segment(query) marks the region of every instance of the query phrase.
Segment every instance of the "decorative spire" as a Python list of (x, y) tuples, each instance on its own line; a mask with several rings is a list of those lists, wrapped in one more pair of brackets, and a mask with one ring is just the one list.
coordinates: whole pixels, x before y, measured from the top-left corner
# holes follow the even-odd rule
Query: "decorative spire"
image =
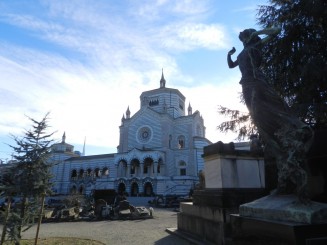
[(121, 120), (122, 123), (122, 125), (125, 119), (125, 115), (123, 113), (123, 116)]
[(65, 143), (66, 138), (65, 131), (62, 137), (62, 143)]
[(130, 118), (130, 114), (129, 105), (126, 111), (126, 119), (129, 119)]
[(164, 77), (163, 71), (163, 67), (162, 70), (162, 74), (160, 82), (160, 88), (165, 88), (166, 81)]
[(192, 115), (192, 108), (189, 102), (188, 111), (188, 115)]
[(86, 135), (84, 139), (83, 151), (82, 156), (85, 156), (85, 149), (86, 139)]

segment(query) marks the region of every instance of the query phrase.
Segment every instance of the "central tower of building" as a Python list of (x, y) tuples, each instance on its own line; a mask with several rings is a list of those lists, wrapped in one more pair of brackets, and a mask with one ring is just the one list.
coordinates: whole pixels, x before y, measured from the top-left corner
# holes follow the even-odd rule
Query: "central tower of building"
[[(203, 167), (203, 160), (201, 156), (203, 152), (203, 147), (211, 143), (205, 137), (205, 129), (203, 119), (199, 112), (192, 113), (192, 109), (189, 103), (186, 116), (185, 111), (185, 97), (179, 90), (166, 87), (166, 82), (163, 72), (160, 81), (160, 88), (143, 92), (140, 97), (140, 109), (132, 117), (129, 106), (122, 119), (122, 123), (120, 127), (120, 139), (118, 148), (118, 152), (115, 156), (115, 163), (118, 169), (119, 189), (121, 190), (125, 188), (133, 194), (140, 191), (147, 195), (152, 193), (169, 194), (170, 191), (175, 194), (188, 192), (198, 180), (198, 173)], [(132, 183), (130, 191), (127, 183)]]

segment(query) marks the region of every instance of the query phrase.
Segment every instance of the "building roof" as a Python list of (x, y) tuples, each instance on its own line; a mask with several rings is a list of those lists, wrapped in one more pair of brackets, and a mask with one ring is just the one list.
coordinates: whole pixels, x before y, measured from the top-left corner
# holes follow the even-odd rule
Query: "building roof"
[(67, 159), (64, 161), (81, 161), (95, 159), (99, 159), (103, 158), (114, 157), (115, 154), (113, 153), (109, 153), (111, 154), (107, 154), (91, 155), (87, 156), (73, 157)]

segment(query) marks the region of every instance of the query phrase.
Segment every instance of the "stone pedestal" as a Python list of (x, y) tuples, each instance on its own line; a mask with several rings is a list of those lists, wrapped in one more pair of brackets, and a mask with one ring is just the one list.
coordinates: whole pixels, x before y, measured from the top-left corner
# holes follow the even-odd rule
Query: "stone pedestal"
[(327, 204), (323, 203), (313, 202), (306, 204), (300, 203), (295, 195), (270, 195), (261, 198), (249, 203), (246, 203), (240, 206), (239, 211), (240, 216), (270, 220), (292, 222), (310, 224), (316, 224), (327, 223)]
[(264, 162), (262, 157), (258, 155), (253, 155), (248, 151), (235, 150), (232, 144), (224, 144), (220, 142), (204, 148), (204, 163), (205, 189), (199, 190), (195, 190), (193, 194), (193, 203), (180, 203), (180, 212), (178, 215), (178, 231), (192, 237), (204, 242), (206, 244), (227, 244), (228, 240), (231, 235), (230, 216), (233, 213), (238, 213), (239, 205), (249, 202), (261, 197), (265, 194)]
[(327, 244), (327, 224), (308, 224), (292, 222), (285, 222), (281, 221), (267, 220), (256, 218), (244, 217), (237, 214), (233, 214), (230, 216), (232, 231), (232, 240), (227, 244), (234, 245), (263, 245), (261, 244), (270, 245), (323, 245)]
[(177, 220), (178, 230), (198, 240), (203, 241), (207, 244), (225, 244), (231, 235), (230, 219), (230, 215), (234, 213), (238, 213), (238, 209), (239, 205), (256, 199), (264, 195), (264, 189), (207, 189), (205, 190), (195, 190), (193, 194), (193, 202), (181, 203), (180, 206), (180, 212)]
[(229, 188), (265, 188), (264, 159), (259, 157), (255, 158), (248, 154), (242, 153), (232, 155), (231, 154), (225, 155), (213, 155), (206, 158), (204, 170), (205, 176), (205, 185), (206, 189)]
[(239, 205), (250, 202), (263, 196), (267, 194), (264, 189), (260, 188), (221, 188), (217, 189), (213, 189), (195, 190), (193, 194), (193, 204), (199, 206), (205, 206), (225, 208), (235, 208), (238, 210)]
[(233, 238), (233, 244), (245, 244), (237, 242), (251, 241), (251, 244), (291, 244), (302, 245), (327, 244), (327, 204), (315, 202), (304, 204), (300, 203), (295, 195), (270, 195), (240, 206), (238, 215), (231, 215), (231, 223)]
[(226, 218), (229, 218), (230, 214), (236, 211), (231, 209), (224, 209), (217, 207), (201, 206), (193, 205), (193, 203), (181, 203), (180, 209), (181, 211), (178, 215), (177, 223), (178, 231), (190, 236), (199, 241), (201, 241), (207, 244), (223, 244), (225, 239), (225, 235), (229, 229), (226, 224)]

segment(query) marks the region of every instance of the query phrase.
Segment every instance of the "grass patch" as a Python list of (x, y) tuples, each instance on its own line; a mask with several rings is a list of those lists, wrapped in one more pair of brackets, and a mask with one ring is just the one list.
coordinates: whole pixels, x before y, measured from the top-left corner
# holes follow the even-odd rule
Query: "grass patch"
[[(77, 238), (71, 237), (51, 237), (49, 238), (39, 239), (38, 242), (39, 245), (73, 245), (71, 244), (78, 245), (105, 245), (105, 244), (99, 241), (88, 239)], [(34, 239), (30, 239), (26, 240), (27, 239), (22, 239), (21, 241), (21, 245), (34, 245)], [(15, 243), (9, 242), (5, 242), (4, 245), (11, 245)]]

